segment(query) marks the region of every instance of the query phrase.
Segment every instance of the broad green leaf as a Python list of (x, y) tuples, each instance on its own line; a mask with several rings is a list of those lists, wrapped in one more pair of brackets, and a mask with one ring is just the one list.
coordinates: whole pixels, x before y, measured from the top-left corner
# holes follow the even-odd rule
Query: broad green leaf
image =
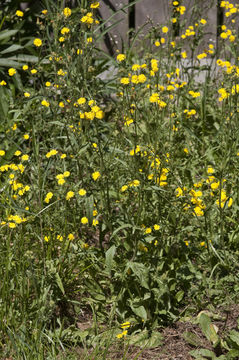
[(18, 68), (22, 65), (17, 62), (8, 58), (0, 58), (0, 66), (6, 67), (10, 68), (11, 67)]
[(203, 343), (201, 339), (195, 334), (191, 332), (184, 332), (183, 334), (183, 338), (191, 345), (198, 347), (199, 346), (203, 346)]
[(212, 323), (211, 324), (211, 319), (204, 313), (202, 313), (199, 318), (199, 323), (202, 330), (207, 339), (215, 346), (218, 342), (219, 341), (219, 337), (218, 337), (214, 327)]
[(10, 46), (4, 50), (0, 52), (2, 54), (6, 54), (12, 52), (14, 52), (18, 50), (23, 48), (23, 46), (16, 44), (14, 44)]
[[(205, 360), (207, 359), (216, 360), (217, 358), (215, 354), (211, 351), (207, 349), (197, 349), (199, 350), (194, 350), (189, 352), (189, 354), (193, 356), (194, 357), (199, 360), (200, 358), (200, 360), (205, 359)], [(206, 358), (206, 359), (204, 358), (205, 356)]]
[(148, 269), (141, 263), (133, 262), (129, 262), (128, 265), (128, 269), (129, 267), (132, 271), (137, 277), (139, 281), (141, 286), (147, 289), (149, 289), (148, 280)]
[(181, 290), (177, 292), (175, 296), (175, 297), (177, 301), (178, 302), (179, 302), (183, 299), (184, 295), (184, 291), (182, 290)]
[(145, 306), (140, 305), (142, 306), (137, 306), (139, 307), (134, 306), (133, 302), (131, 300), (130, 305), (130, 306), (132, 310), (136, 315), (142, 319), (144, 319), (146, 322), (147, 318), (147, 313), (144, 307)]
[(151, 335), (147, 330), (144, 330), (139, 333), (131, 336), (130, 336), (128, 341), (130, 345), (140, 346), (140, 347), (145, 349), (149, 348), (153, 348), (158, 347), (162, 345), (163, 338), (162, 334), (156, 331), (153, 331)]
[(17, 30), (9, 30), (7, 29), (0, 32), (0, 41), (8, 38), (16, 34), (19, 30), (15, 29)]
[(229, 334), (229, 337), (236, 345), (237, 346), (239, 347), (239, 332), (235, 330), (231, 330)]
[(107, 269), (109, 273), (110, 275), (111, 273), (113, 263), (113, 259), (116, 251), (116, 247), (117, 246), (113, 245), (106, 251), (105, 258), (106, 258), (105, 261)]

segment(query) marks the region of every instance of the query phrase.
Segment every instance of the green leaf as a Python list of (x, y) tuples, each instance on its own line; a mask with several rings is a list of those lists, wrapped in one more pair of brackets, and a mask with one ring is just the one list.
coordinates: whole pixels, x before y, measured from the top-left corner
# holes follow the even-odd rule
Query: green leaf
[(199, 318), (199, 323), (202, 330), (207, 339), (214, 345), (212, 346), (216, 346), (219, 340), (219, 338), (212, 323), (211, 324), (211, 319), (204, 313), (202, 313)]
[(123, 224), (123, 225), (119, 227), (115, 230), (113, 232), (111, 236), (111, 240), (120, 230), (126, 229), (124, 228), (129, 228), (133, 227), (132, 224)]
[(128, 342), (129, 340), (129, 345), (131, 345), (140, 346), (140, 347), (145, 349), (148, 348), (153, 348), (161, 346), (162, 344), (163, 337), (162, 334), (156, 331), (153, 331), (151, 335), (151, 337), (147, 330), (144, 330), (139, 333), (131, 336), (130, 336)]
[(182, 290), (181, 290), (177, 292), (175, 296), (175, 297), (177, 301), (178, 302), (179, 302), (183, 299), (184, 295), (184, 291)]
[(116, 246), (114, 245), (110, 247), (106, 252), (105, 256), (106, 260), (105, 261), (107, 269), (110, 275), (111, 273), (113, 263), (113, 259), (116, 251)]
[(11, 68), (10, 67), (18, 68), (22, 65), (17, 62), (13, 60), (11, 60), (8, 58), (0, 58), (0, 66), (7, 67)]
[(14, 44), (10, 46), (4, 50), (0, 52), (2, 54), (6, 54), (12, 52), (14, 52), (18, 50), (23, 48), (23, 46), (16, 44)]
[(13, 30), (9, 30), (7, 29), (0, 32), (0, 41), (8, 38), (14, 35), (20, 30), (17, 29)]
[(147, 320), (147, 313), (143, 305), (137, 307), (135, 306), (134, 305), (132, 301), (130, 301), (130, 306), (132, 310), (136, 315), (142, 319)]
[(132, 271), (137, 277), (139, 281), (141, 286), (147, 289), (149, 289), (148, 280), (148, 269), (141, 263), (133, 262), (129, 262), (127, 267), (129, 270), (129, 267)]
[(197, 349), (199, 350), (194, 350), (189, 352), (189, 354), (193, 356), (194, 357), (199, 360), (199, 359), (201, 360), (205, 359), (206, 360), (204, 357), (208, 358), (212, 360), (216, 360), (216, 355), (211, 351), (207, 349)]
[(61, 291), (64, 296), (65, 294), (65, 292), (63, 284), (61, 279), (58, 273), (56, 273), (56, 280), (57, 284)]
[(235, 345), (239, 347), (239, 332), (235, 330), (231, 330), (229, 334), (229, 338), (235, 343)]
[(86, 215), (87, 219), (88, 218), (90, 226), (92, 224), (93, 218), (94, 202), (94, 200), (93, 195), (91, 195), (85, 199)]
[(183, 334), (183, 338), (191, 345), (198, 347), (199, 346), (203, 346), (203, 343), (201, 339), (195, 334), (191, 332), (184, 332)]

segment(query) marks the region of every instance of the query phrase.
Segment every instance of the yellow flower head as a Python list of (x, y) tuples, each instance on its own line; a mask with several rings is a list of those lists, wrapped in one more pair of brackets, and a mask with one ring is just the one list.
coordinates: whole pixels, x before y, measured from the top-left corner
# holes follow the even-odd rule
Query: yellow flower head
[(38, 38), (35, 38), (33, 42), (36, 47), (40, 47), (42, 44), (42, 40)]
[(86, 217), (82, 217), (81, 220), (81, 222), (83, 225), (88, 224), (88, 218)]
[(92, 173), (92, 177), (95, 182), (98, 178), (100, 178), (101, 175), (99, 171), (95, 171), (97, 172)]
[(8, 71), (9, 76), (14, 76), (12, 75), (16, 74), (16, 69), (12, 68), (11, 67)]
[(18, 10), (17, 9), (16, 14), (18, 17), (23, 17), (24, 13), (22, 11)]
[(63, 13), (65, 17), (69, 17), (71, 14), (71, 9), (67, 7), (65, 9), (64, 7)]

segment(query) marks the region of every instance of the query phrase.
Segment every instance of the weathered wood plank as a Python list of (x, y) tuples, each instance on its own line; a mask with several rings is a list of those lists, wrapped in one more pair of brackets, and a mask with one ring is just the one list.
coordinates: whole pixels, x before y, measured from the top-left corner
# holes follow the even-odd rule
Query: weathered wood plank
[(117, 23), (109, 32), (109, 37), (114, 50), (119, 50), (121, 51), (123, 47), (123, 43), (128, 41), (128, 35), (127, 37), (128, 27), (128, 9), (122, 10), (120, 12), (120, 8), (121, 9), (128, 4), (128, 0), (124, 0), (114, 1), (110, 0), (110, 1), (116, 10), (118, 12), (112, 17), (114, 13), (112, 9), (108, 6), (105, 3), (101, 2), (100, 12), (103, 19), (105, 20), (109, 19), (106, 23), (106, 27), (110, 27), (112, 25), (117, 22)]

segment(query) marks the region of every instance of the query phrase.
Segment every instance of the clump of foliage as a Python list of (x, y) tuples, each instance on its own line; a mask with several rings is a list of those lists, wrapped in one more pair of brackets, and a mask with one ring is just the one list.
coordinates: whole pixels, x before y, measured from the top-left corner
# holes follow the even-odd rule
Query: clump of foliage
[[(187, 306), (190, 298), (194, 306), (201, 307), (206, 297), (208, 302), (220, 302), (220, 297), (211, 284), (218, 279), (231, 279), (220, 284), (221, 300), (230, 286), (236, 286), (232, 271), (237, 270), (238, 220), (238, 170), (239, 166), (238, 119), (238, 42), (234, 17), (238, 17), (238, 8), (221, 1), (221, 7), (226, 8), (231, 24), (222, 29), (219, 43), (221, 54), (212, 41), (201, 51), (207, 20), (202, 18), (184, 28), (179, 37), (175, 37), (175, 26), (187, 9), (176, 1), (171, 4), (172, 19), (158, 28), (153, 27), (141, 43), (136, 36), (132, 45), (112, 58), (100, 49), (105, 24), (95, 16), (100, 3), (89, 1), (73, 9), (61, 6), (61, 1), (55, 6), (48, 4), (37, 16), (37, 34), (32, 38), (30, 45), (37, 57), (37, 63), (30, 58), (17, 67), (10, 65), (0, 82), (2, 115), (0, 131), (0, 190), (1, 276), (0, 339), (6, 355), (13, 353), (19, 358), (28, 358), (36, 350), (40, 360), (48, 353), (54, 356), (97, 335), (97, 325), (93, 332), (78, 330), (79, 319), (87, 313), (93, 313), (95, 324), (106, 323), (114, 338), (123, 339), (144, 329), (148, 334), (157, 327), (177, 319)], [(113, 77), (105, 79), (101, 73), (112, 65), (116, 68)], [(15, 19), (17, 26), (25, 14), (17, 10)], [(125, 323), (120, 334), (114, 326), (117, 322)], [(196, 80), (203, 70), (205, 77), (200, 81)], [(16, 97), (15, 89), (17, 78), (19, 84)], [(207, 66), (201, 64), (202, 58), (207, 60)]]

